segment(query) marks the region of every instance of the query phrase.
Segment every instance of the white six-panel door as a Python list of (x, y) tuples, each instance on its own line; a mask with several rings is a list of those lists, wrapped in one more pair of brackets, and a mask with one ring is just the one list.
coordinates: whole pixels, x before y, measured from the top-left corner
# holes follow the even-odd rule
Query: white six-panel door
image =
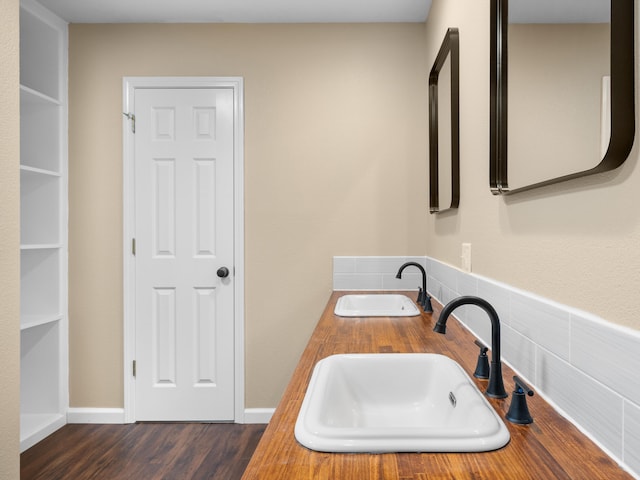
[[(224, 88), (156, 88), (135, 90), (135, 356), (136, 364), (135, 420), (182, 421), (221, 421), (234, 419), (234, 296), (233, 285), (234, 234), (233, 203), (234, 147), (233, 90)], [(216, 273), (224, 266), (230, 274), (222, 278)]]

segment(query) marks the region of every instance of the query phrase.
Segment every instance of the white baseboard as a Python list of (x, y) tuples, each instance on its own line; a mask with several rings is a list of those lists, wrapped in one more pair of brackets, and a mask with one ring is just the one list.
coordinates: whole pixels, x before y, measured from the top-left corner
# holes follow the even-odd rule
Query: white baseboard
[[(74, 424), (122, 424), (126, 423), (124, 419), (124, 408), (69, 408), (67, 415), (67, 423)], [(249, 408), (244, 410), (244, 417), (242, 423), (247, 424), (268, 424), (275, 410), (274, 408)]]
[(243, 423), (248, 424), (267, 424), (270, 420), (274, 413), (275, 409), (273, 408), (246, 408), (244, 412), (244, 419)]
[(124, 408), (69, 408), (67, 414), (67, 423), (74, 424), (124, 424)]

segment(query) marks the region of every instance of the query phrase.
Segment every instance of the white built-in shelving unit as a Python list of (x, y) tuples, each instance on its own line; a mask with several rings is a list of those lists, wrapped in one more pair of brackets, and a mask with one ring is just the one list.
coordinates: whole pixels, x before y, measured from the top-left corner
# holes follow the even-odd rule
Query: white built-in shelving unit
[(25, 450), (65, 424), (68, 407), (67, 225), (67, 24), (37, 3), (31, 0), (22, 0), (20, 11), (20, 38), (21, 218), (21, 397), (20, 450)]

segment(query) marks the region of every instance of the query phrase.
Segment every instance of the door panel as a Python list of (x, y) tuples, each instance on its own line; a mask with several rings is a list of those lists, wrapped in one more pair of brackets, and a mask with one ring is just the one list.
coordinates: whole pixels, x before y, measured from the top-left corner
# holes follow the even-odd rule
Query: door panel
[(233, 90), (223, 88), (200, 89), (137, 89), (135, 95), (136, 132), (135, 136), (136, 322), (136, 419), (166, 421), (213, 421), (234, 420), (234, 346), (233, 283), (231, 277), (220, 279), (215, 272), (223, 265), (233, 271)]

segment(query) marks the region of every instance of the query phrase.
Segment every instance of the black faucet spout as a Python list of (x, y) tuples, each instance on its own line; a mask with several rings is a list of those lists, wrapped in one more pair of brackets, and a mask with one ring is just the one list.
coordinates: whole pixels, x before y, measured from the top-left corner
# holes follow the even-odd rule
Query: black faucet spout
[(472, 296), (463, 296), (455, 299), (448, 303), (442, 310), (433, 330), (438, 333), (442, 334), (446, 333), (446, 322), (451, 313), (460, 306), (465, 305), (475, 305), (483, 309), (488, 315), (491, 321), (492, 328), (491, 365), (489, 377), (489, 383), (487, 387), (486, 394), (491, 397), (496, 398), (505, 398), (507, 395), (503, 381), (501, 364), (500, 343), (500, 321), (497, 313), (493, 306), (485, 300), (481, 298)]
[(433, 312), (431, 301), (431, 297), (427, 293), (427, 289), (426, 285), (427, 281), (426, 276), (426, 272), (423, 266), (416, 262), (405, 262), (399, 269), (396, 275), (396, 279), (401, 279), (403, 270), (410, 266), (417, 267), (420, 271), (422, 275), (422, 286), (418, 294), (417, 303), (420, 304), (425, 312)]

